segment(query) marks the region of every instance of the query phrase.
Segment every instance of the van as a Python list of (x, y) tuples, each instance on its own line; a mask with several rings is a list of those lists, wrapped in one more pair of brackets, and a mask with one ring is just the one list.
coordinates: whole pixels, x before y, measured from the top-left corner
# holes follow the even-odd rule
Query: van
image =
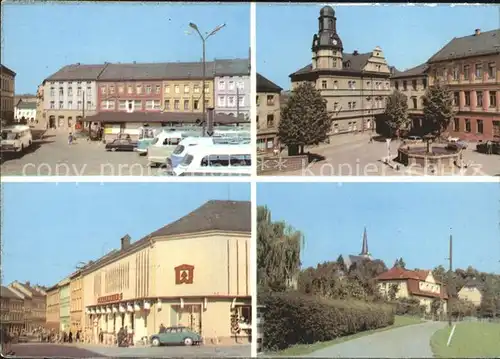
[(153, 140), (151, 144), (147, 149), (147, 153), (149, 164), (153, 166), (160, 164), (165, 164), (168, 158), (177, 146), (185, 136), (182, 132), (178, 131), (165, 131), (159, 133)]
[(252, 169), (251, 163), (252, 147), (250, 144), (241, 144), (229, 145), (215, 144), (213, 145), (201, 145), (188, 147), (188, 150), (181, 163), (172, 170), (172, 174), (176, 176), (250, 176)]
[(28, 148), (32, 145), (32, 135), (30, 127), (26, 125), (14, 125), (2, 129), (1, 149), (3, 153), (4, 152), (22, 153)]

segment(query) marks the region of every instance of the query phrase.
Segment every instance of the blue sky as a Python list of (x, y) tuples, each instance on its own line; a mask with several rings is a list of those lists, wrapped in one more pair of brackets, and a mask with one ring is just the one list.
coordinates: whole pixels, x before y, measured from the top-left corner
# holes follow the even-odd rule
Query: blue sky
[[(344, 51), (350, 53), (357, 49), (360, 53), (370, 52), (377, 46), (381, 47), (389, 64), (401, 70), (413, 67), (425, 62), (444, 45), (454, 38), (473, 34), (475, 29), (479, 28), (484, 31), (500, 28), (500, 6), (456, 6), (440, 5), (435, 7), (423, 6), (404, 6), (397, 4), (387, 4), (379, 6), (334, 6), (337, 19), (337, 31), (343, 43)], [(290, 88), (289, 75), (311, 62), (311, 48), (313, 35), (318, 31), (318, 21), (319, 11), (324, 4), (293, 5), (286, 3), (278, 4), (257, 4), (257, 53), (257, 71), (286, 90)]]
[(198, 35), (186, 35), (189, 22), (195, 22), (202, 32), (208, 32), (224, 22), (227, 26), (207, 41), (206, 55), (208, 60), (216, 58), (248, 58), (250, 41), (250, 4), (195, 4), (139, 3), (116, 4), (76, 3), (63, 5), (54, 3), (40, 4), (2, 4), (2, 63), (16, 72), (16, 93), (34, 93), (42, 80), (66, 65), (71, 63), (140, 62), (201, 61), (202, 45)]
[(209, 200), (250, 200), (250, 185), (246, 183), (87, 183), (80, 184), (64, 183), (3, 183), (2, 222), (2, 238), (3, 250), (2, 267), (4, 283), (9, 283), (15, 279), (45, 285), (52, 285), (74, 271), (78, 262), (97, 259), (111, 250), (120, 246), (120, 238), (127, 234), (135, 241), (189, 213)]
[(408, 268), (431, 269), (441, 264), (447, 266), (449, 235), (452, 227), (454, 252), (454, 267), (465, 269), (469, 264), (482, 271), (500, 273), (500, 184), (495, 183), (287, 183), (258, 183), (257, 188), (257, 204), (269, 206), (273, 220), (284, 220), (305, 234), (305, 248), (302, 255), (303, 267), (314, 266), (320, 262), (336, 260), (339, 255), (360, 254), (364, 226), (367, 227), (369, 250), (374, 257), (383, 260), (390, 268), (397, 257), (403, 257)]

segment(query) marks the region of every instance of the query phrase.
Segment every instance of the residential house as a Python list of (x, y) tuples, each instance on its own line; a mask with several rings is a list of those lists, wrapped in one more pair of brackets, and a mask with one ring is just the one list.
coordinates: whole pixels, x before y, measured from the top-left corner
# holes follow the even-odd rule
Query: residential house
[(15, 112), (15, 122), (25, 123), (29, 125), (35, 125), (36, 121), (37, 109), (37, 102), (25, 101), (21, 101), (16, 105)]
[[(83, 269), (83, 292), (85, 311), (85, 328), (92, 332), (91, 336), (95, 342), (101, 329), (105, 336), (105, 342), (112, 342), (115, 334), (121, 326), (128, 326), (134, 330), (134, 342), (158, 332), (160, 324), (167, 326), (183, 325), (203, 336), (207, 342), (234, 342), (235, 334), (234, 329), (238, 329), (238, 340), (250, 339), (251, 301), (252, 285), (250, 277), (250, 261), (251, 207), (250, 202), (230, 201), (209, 201), (185, 216), (157, 230), (134, 243), (128, 235), (121, 238), (119, 250), (115, 250)], [(234, 328), (233, 317), (239, 319), (239, 328)]]
[(1, 92), (0, 117), (2, 124), (8, 124), (14, 122), (14, 105), (15, 81), (16, 73), (2, 64), (0, 64), (0, 70), (1, 84), (0, 88)]
[(31, 332), (36, 329), (44, 326), (46, 322), (46, 292), (38, 286), (32, 286), (30, 282), (23, 283), (15, 281), (8, 285), (8, 288), (24, 300), (24, 309), (25, 313), (24, 320), (25, 318), (24, 328), (27, 332)]
[(393, 285), (397, 289), (395, 292), (395, 298), (413, 298), (419, 300), (421, 306), (425, 306), (427, 313), (431, 313), (432, 304), (434, 300), (439, 300), (440, 305), (438, 312), (442, 313), (446, 312), (446, 307), (448, 298), (446, 286), (435, 279), (430, 270), (408, 270), (398, 267), (394, 267), (376, 277), (381, 294), (387, 297), (390, 295)]
[(481, 306), (482, 296), (483, 296), (482, 291), (483, 285), (479, 281), (474, 279), (475, 280), (469, 280), (460, 290), (457, 294), (459, 299), (471, 302), (476, 306)]
[(257, 150), (263, 152), (272, 152), (275, 148), (279, 146), (278, 139), (278, 129), (281, 113), (280, 96), (282, 88), (258, 73), (257, 74), (257, 115), (256, 119), (257, 129)]
[(70, 278), (66, 278), (58, 283), (59, 291), (59, 308), (60, 332), (69, 332), (71, 328), (70, 303)]
[(15, 292), (4, 286), (0, 286), (0, 326), (9, 333), (14, 334), (22, 334), (24, 327), (24, 300)]
[(381, 48), (377, 46), (371, 51), (364, 53), (360, 53), (356, 50), (352, 53), (345, 53), (341, 39), (337, 31), (337, 21), (333, 7), (325, 6), (320, 11), (320, 15), (318, 20), (319, 30), (313, 37), (312, 46), (312, 63), (291, 74), (292, 90), (304, 82), (309, 82), (320, 92), (322, 97), (327, 101), (327, 110), (330, 114), (333, 121), (329, 135), (334, 135), (342, 133), (374, 130), (376, 117), (382, 114), (385, 110), (386, 100), (392, 91), (390, 84), (390, 70)]
[(215, 96), (215, 109), (216, 113), (222, 113), (238, 117), (240, 116), (248, 121), (250, 117), (250, 95), (251, 91), (250, 70), (250, 63), (249, 59), (238, 59), (234, 60), (215, 60), (215, 77), (214, 82)]
[(429, 70), (429, 84), (432, 85), (438, 82), (447, 86), (453, 91), (456, 114), (448, 130), (451, 136), (473, 141), (480, 140), (490, 140), (500, 136), (500, 29), (483, 32), (477, 28), (474, 33), (461, 37), (454, 38), (428, 60)]
[(47, 289), (47, 300), (46, 323), (46, 328), (55, 330), (59, 331), (60, 327), (60, 308), (59, 304), (60, 300), (59, 286), (57, 284)]

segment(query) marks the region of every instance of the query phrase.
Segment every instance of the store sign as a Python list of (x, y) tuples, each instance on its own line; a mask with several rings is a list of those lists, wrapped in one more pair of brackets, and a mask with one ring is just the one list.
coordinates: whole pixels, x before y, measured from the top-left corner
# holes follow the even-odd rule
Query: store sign
[(101, 297), (98, 298), (97, 301), (98, 304), (103, 304), (120, 301), (123, 299), (123, 293), (118, 293), (120, 294), (114, 294)]
[(175, 282), (177, 285), (184, 284), (193, 284), (194, 276), (194, 266), (186, 264), (182, 264), (174, 268), (175, 272)]

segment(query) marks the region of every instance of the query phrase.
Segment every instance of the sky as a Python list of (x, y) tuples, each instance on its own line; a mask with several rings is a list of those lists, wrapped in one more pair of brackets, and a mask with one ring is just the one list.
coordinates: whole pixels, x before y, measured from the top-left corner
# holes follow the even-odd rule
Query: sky
[(326, 261), (335, 261), (339, 255), (358, 255), (361, 251), (363, 231), (366, 225), (369, 250), (374, 258), (382, 260), (391, 268), (396, 258), (402, 257), (409, 269), (432, 269), (439, 265), (448, 266), (449, 236), (453, 234), (453, 267), (465, 269), (470, 265), (481, 271), (500, 273), (500, 184), (496, 183), (258, 183), (257, 188), (257, 204), (269, 206), (273, 221), (284, 220), (298, 230), (302, 231), (305, 237), (305, 246), (301, 255), (303, 267), (315, 266)]
[(182, 217), (210, 200), (250, 200), (250, 185), (245, 183), (69, 183), (2, 183), (2, 236), (3, 256), (2, 261), (3, 283), (8, 284), (14, 280), (27, 281), (36, 284), (51, 286), (73, 272), (80, 261), (95, 260), (112, 250), (119, 248), (121, 239), (126, 233), (130, 235), (133, 242), (158, 229)]
[[(337, 19), (337, 30), (344, 47), (344, 52), (351, 53), (356, 49), (360, 53), (371, 52), (376, 46), (380, 46), (389, 64), (400, 70), (408, 69), (424, 63), (434, 54), (455, 37), (472, 35), (476, 28), (486, 31), (500, 28), (500, 7), (492, 5), (488, 6), (457, 6), (439, 5), (434, 7), (417, 5), (407, 6), (396, 4), (385, 4), (377, 6), (341, 6), (333, 5)], [(290, 74), (311, 63), (311, 48), (313, 36), (318, 30), (319, 9), (326, 4), (309, 4), (295, 5), (287, 3), (279, 4), (262, 4), (257, 4), (257, 35), (256, 44), (257, 72), (285, 89), (290, 89)]]
[(66, 65), (75, 63), (96, 64), (107, 62), (156, 62), (201, 61), (202, 55), (202, 42), (196, 33), (187, 34), (190, 22), (196, 23), (202, 33), (209, 32), (224, 22), (227, 26), (206, 41), (206, 60), (240, 58), (248, 58), (250, 43), (250, 4), (212, 4), (124, 3), (81, 3), (59, 4), (55, 3), (39, 4), (28, 3), (24, 4), (2, 4), (2, 63), (16, 73), (16, 94), (36, 93), (37, 87), (43, 80)]

